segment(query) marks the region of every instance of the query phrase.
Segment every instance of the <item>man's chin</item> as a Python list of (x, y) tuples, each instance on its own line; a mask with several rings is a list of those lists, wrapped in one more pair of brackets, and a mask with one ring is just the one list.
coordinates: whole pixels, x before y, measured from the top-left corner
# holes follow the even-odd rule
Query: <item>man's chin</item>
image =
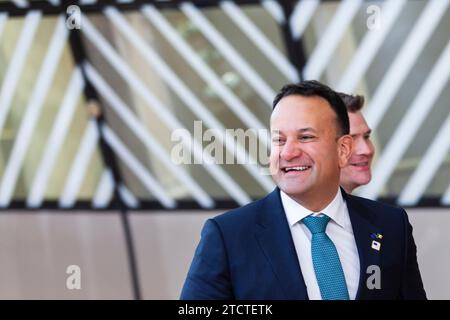
[(357, 179), (360, 186), (363, 185), (364, 185), (368, 184), (371, 180), (371, 175), (369, 174), (365, 175), (363, 175)]
[(371, 177), (369, 176), (365, 176), (367, 177), (358, 177), (358, 178), (351, 181), (352, 182), (351, 185), (353, 186), (353, 190), (362, 186), (366, 185), (371, 182)]
[(301, 188), (300, 189), (298, 185), (294, 186), (279, 185), (280, 190), (281, 190), (292, 198), (296, 198), (300, 196), (306, 192), (304, 186)]
[(368, 173), (363, 173), (355, 174), (355, 172), (352, 173), (343, 171), (341, 173), (341, 185), (347, 184), (348, 185), (355, 185), (359, 186), (367, 184), (371, 181), (371, 173), (367, 172)]

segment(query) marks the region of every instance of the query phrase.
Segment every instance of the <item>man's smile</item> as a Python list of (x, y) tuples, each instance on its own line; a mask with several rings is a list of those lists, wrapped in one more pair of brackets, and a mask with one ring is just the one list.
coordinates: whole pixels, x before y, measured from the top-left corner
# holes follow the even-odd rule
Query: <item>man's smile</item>
[(370, 165), (369, 161), (363, 161), (359, 162), (353, 162), (349, 164), (357, 170), (361, 171), (370, 170)]
[(309, 165), (294, 165), (290, 166), (282, 167), (281, 170), (284, 174), (293, 175), (300, 174), (306, 171), (308, 171), (313, 167)]

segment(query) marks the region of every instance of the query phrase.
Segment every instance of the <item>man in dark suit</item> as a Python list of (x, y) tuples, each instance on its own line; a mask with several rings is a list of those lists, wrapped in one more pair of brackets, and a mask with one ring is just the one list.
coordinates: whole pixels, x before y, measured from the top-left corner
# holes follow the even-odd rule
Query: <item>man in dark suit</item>
[(270, 122), (272, 138), (270, 164), (272, 177), (278, 186), (274, 191), (262, 199), (208, 220), (202, 231), (202, 237), (197, 249), (181, 294), (181, 299), (410, 299), (426, 299), (416, 257), (416, 248), (412, 234), (412, 228), (403, 209), (350, 195), (339, 187), (340, 169), (346, 165), (352, 149), (352, 139), (349, 135), (349, 119), (343, 102), (332, 89), (316, 81), (305, 81), (299, 84), (285, 86), (275, 98)]

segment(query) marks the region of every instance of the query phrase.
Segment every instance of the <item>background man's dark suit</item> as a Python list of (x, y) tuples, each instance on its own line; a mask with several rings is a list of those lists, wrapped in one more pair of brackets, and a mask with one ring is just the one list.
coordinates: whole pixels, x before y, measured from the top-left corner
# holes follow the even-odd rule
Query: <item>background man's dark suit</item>
[[(197, 249), (181, 294), (181, 299), (308, 299), (306, 288), (280, 197), (278, 188), (267, 196), (246, 206), (233, 210), (207, 221), (202, 231), (202, 237)], [(356, 299), (425, 299), (426, 297), (417, 263), (416, 248), (412, 234), (412, 228), (403, 209), (346, 194), (342, 189), (347, 205), (358, 250), (360, 262), (360, 280)], [(381, 289), (369, 289), (366, 284), (367, 278), (371, 275), (366, 273), (369, 265), (379, 266), (381, 271)], [(383, 234), (380, 251), (372, 248), (372, 234)]]

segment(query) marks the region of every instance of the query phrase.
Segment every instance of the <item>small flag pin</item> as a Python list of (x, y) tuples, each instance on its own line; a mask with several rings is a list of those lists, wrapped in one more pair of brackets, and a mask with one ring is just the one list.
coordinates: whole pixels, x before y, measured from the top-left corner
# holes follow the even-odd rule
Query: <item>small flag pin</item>
[(372, 241), (372, 243), (371, 248), (375, 250), (380, 251), (381, 245), (381, 243), (377, 241)]
[(383, 239), (383, 235), (379, 233), (372, 233), (371, 236), (372, 239), (379, 239), (379, 240)]

